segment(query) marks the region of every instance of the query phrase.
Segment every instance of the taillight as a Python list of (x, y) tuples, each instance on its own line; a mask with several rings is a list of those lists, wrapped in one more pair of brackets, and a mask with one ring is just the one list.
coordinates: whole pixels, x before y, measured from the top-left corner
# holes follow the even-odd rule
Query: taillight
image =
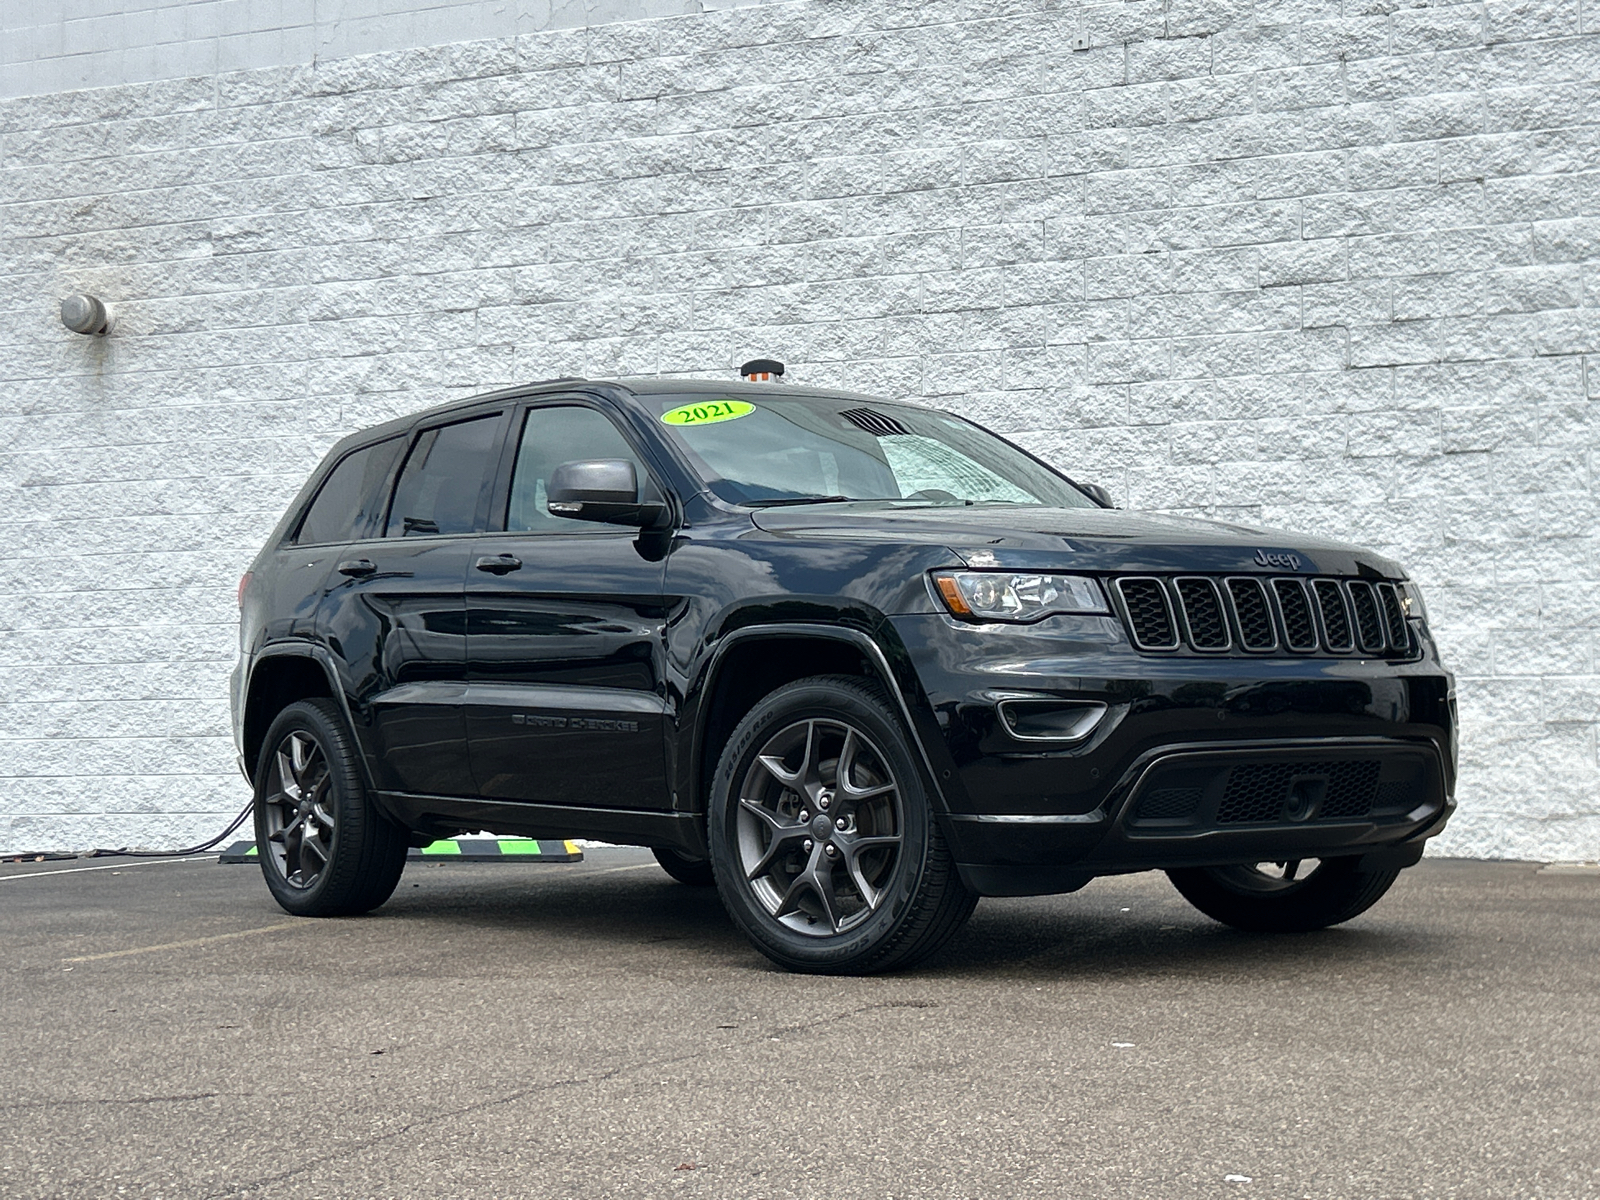
[(252, 572), (247, 572), (242, 575), (238, 585), (237, 598), (238, 607), (242, 610), (246, 590), (251, 580), (252, 576)]

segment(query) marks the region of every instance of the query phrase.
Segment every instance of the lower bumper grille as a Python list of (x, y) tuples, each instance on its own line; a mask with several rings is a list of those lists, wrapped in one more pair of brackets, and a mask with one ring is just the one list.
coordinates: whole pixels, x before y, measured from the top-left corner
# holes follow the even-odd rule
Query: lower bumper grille
[(1423, 806), (1444, 801), (1436, 757), (1421, 749), (1401, 746), (1343, 752), (1285, 751), (1222, 751), (1175, 755), (1144, 772), (1128, 804), (1125, 821), (1131, 833), (1188, 832), (1204, 827), (1231, 828), (1253, 825), (1292, 825), (1347, 821), (1404, 821)]
[(1163, 788), (1147, 792), (1139, 808), (1140, 817), (1152, 819), (1187, 819), (1197, 811), (1204, 796), (1203, 790), (1198, 788)]
[(1217, 823), (1273, 822), (1282, 819), (1334, 819), (1363, 817), (1371, 813), (1381, 765), (1372, 759), (1355, 761), (1250, 764), (1233, 768), (1217, 813)]

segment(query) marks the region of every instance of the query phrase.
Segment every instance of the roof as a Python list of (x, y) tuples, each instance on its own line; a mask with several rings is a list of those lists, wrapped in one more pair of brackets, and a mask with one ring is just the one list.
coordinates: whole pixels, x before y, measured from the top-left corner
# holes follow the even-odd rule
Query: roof
[(636, 376), (630, 377), (589, 379), (584, 377), (564, 377), (530, 382), (454, 400), (355, 431), (339, 442), (334, 449), (343, 453), (348, 442), (352, 446), (405, 432), (417, 423), (488, 403), (517, 399), (547, 391), (566, 391), (578, 389), (601, 389), (614, 393), (621, 392), (636, 396), (703, 395), (709, 392), (736, 397), (808, 397), (846, 399), (872, 404), (903, 403), (841, 389), (809, 387), (785, 383), (752, 383), (739, 379), (730, 379)]
[(718, 379), (692, 378), (625, 377), (611, 380), (590, 380), (591, 384), (607, 384), (625, 389), (638, 396), (722, 393), (734, 396), (762, 396), (844, 398), (872, 403), (884, 403), (882, 398), (835, 388), (808, 387), (789, 383), (765, 383), (749, 382), (741, 379), (728, 381)]

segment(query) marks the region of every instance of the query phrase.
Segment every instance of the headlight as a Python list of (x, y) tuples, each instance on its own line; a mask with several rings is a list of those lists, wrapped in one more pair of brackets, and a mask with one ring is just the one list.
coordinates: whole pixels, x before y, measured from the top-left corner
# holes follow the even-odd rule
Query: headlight
[(1053, 614), (1110, 612), (1104, 596), (1095, 579), (1074, 575), (980, 571), (939, 572), (934, 578), (938, 593), (953, 615), (970, 619), (1028, 622)]
[(1420, 590), (1414, 582), (1404, 581), (1396, 584), (1399, 600), (1407, 618), (1428, 622), (1427, 614)]

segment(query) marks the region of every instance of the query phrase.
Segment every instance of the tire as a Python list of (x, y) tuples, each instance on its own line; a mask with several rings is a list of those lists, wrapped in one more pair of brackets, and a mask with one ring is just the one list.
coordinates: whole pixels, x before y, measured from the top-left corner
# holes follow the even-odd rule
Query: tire
[(256, 774), (255, 829), (260, 865), (269, 890), (280, 905), (292, 915), (314, 917), (349, 916), (368, 912), (385, 902), (394, 891), (406, 862), (408, 833), (381, 815), (366, 795), (354, 745), (337, 707), (327, 699), (295, 702), (280, 713), (266, 734)]
[(737, 726), (720, 757), (712, 791), (709, 827), (712, 863), (720, 897), (731, 917), (761, 953), (788, 970), (820, 974), (864, 974), (904, 968), (932, 954), (961, 928), (978, 900), (962, 886), (933, 814), (909, 736), (879, 687), (852, 677), (820, 676), (788, 684), (763, 698)]
[(1305, 863), (1251, 864), (1236, 866), (1171, 870), (1167, 874), (1179, 892), (1200, 911), (1222, 923), (1252, 932), (1307, 932), (1350, 920), (1368, 909), (1388, 891), (1402, 867), (1363, 869), (1357, 856), (1318, 860), (1310, 873), (1302, 873)]
[(663, 869), (674, 879), (687, 885), (698, 887), (712, 887), (715, 881), (711, 864), (708, 860), (690, 858), (670, 849), (653, 849), (654, 856)]

